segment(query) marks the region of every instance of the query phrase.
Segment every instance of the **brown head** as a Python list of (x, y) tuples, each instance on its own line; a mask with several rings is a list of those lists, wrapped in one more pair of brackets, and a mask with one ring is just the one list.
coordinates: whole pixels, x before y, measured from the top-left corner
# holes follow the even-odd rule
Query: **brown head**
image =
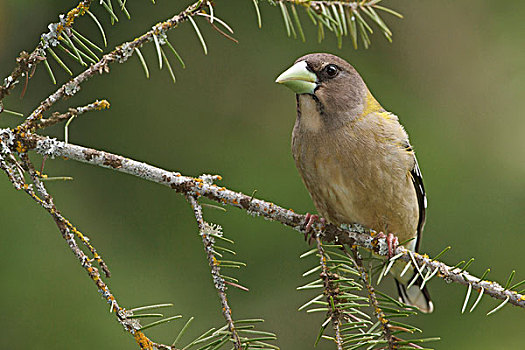
[(296, 60), (293, 66), (284, 72), (277, 78), (276, 82), (284, 84), (302, 98), (310, 98), (315, 101), (325, 126), (339, 126), (347, 123), (361, 114), (368, 102), (368, 88), (359, 74), (350, 64), (341, 58), (331, 54), (323, 53), (315, 53), (303, 56)]

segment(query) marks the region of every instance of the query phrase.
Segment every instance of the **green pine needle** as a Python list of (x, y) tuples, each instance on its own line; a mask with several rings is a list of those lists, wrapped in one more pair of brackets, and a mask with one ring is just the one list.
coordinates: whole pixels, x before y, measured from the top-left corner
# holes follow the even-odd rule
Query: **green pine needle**
[(167, 58), (165, 53), (163, 49), (159, 47), (161, 51), (162, 57), (164, 61), (165, 62), (171, 77), (174, 84), (176, 81), (176, 79), (173, 70), (169, 61)]
[(96, 24), (100, 31), (103, 39), (104, 45), (106, 48), (107, 46), (107, 42), (105, 33), (103, 28), (101, 24), (98, 20), (96, 16), (88, 10), (86, 10), (86, 12), (93, 20)]
[(183, 316), (181, 315), (178, 315), (170, 317), (154, 322), (153, 322), (138, 329), (140, 331), (166, 323), (167, 323), (175, 319), (181, 318)]
[(162, 69), (163, 66), (162, 61), (163, 63), (162, 55), (161, 51), (162, 51), (157, 35), (153, 35), (153, 37), (155, 45), (158, 58), (159, 68), (160, 69)]
[(194, 319), (194, 317), (190, 317), (180, 331), (172, 344), (172, 347), (176, 347), (175, 346), (182, 337), (188, 328), (191, 323)]
[(55, 86), (57, 82), (55, 77), (50, 66), (47, 57), (44, 61), (45, 66), (48, 73), (49, 74), (52, 81)]
[(188, 19), (192, 25), (200, 41), (203, 48), (204, 54), (207, 55), (207, 47), (203, 37), (194, 19), (190, 16), (189, 15)]
[(144, 58), (139, 48), (135, 48), (135, 50), (143, 68), (145, 72), (146, 77), (148, 80), (150, 76), (148, 67)]
[(88, 39), (81, 34), (77, 31), (75, 29), (71, 28), (72, 32), (73, 32), (74, 36), (78, 37), (78, 38), (88, 45), (102, 53), (103, 51), (103, 49), (98, 46)]
[(2, 112), (3, 113), (14, 115), (20, 117), (24, 117), (24, 114), (17, 112), (5, 109), (3, 109)]
[(513, 279), (515, 274), (515, 270), (513, 270), (510, 275), (505, 285), (504, 289), (507, 289), (510, 285)]
[(171, 303), (162, 303), (164, 304), (159, 304), (149, 305), (133, 308), (128, 311), (130, 311), (134, 313), (140, 311), (156, 309), (161, 308), (171, 307), (174, 305)]
[[(167, 39), (166, 42), (166, 43), (175, 56), (182, 66), (183, 69), (187, 68), (182, 58), (181, 57), (172, 45)], [(226, 209), (223, 210), (226, 211)], [(204, 203), (203, 205), (205, 205)]]
[(296, 23), (298, 30), (300, 36), (302, 41), (304, 42), (306, 41), (304, 33), (300, 22), (298, 14), (294, 5), (292, 4), (291, 3), (291, 8), (293, 17)]
[(118, 18), (113, 11), (111, 0), (108, 0), (109, 5), (103, 0), (100, 2), (106, 11), (110, 14), (111, 22), (112, 26), (114, 23), (114, 22), (118, 22), (119, 20)]
[(73, 74), (72, 72), (56, 54), (51, 48), (52, 47), (48, 47), (47, 50), (48, 52), (55, 60), (69, 75), (73, 76)]
[(252, 0), (254, 5), (257, 17), (257, 19), (258, 27), (261, 28), (262, 26), (262, 20), (260, 11), (259, 7), (258, 0)]

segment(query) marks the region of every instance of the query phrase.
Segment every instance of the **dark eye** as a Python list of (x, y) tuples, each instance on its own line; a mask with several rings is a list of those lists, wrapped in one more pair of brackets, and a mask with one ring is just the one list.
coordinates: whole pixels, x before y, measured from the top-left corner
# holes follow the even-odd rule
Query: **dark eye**
[(330, 64), (326, 66), (324, 70), (326, 74), (329, 78), (333, 78), (334, 77), (339, 73), (339, 67), (333, 64)]

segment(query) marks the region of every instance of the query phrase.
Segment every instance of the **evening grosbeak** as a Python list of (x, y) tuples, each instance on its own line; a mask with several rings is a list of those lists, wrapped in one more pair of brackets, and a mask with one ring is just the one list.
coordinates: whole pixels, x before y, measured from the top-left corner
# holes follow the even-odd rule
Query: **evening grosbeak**
[[(360, 224), (388, 236), (389, 248), (395, 233), (395, 241), (409, 241), (404, 245), (413, 252), (418, 250), (425, 220), (426, 200), (421, 173), (407, 134), (395, 115), (385, 110), (372, 95), (360, 75), (348, 62), (334, 55), (316, 52), (297, 59), (294, 65), (280, 75), (276, 81), (296, 92), (297, 116), (292, 137), (292, 150), (296, 165), (318, 211), (328, 222), (338, 226), (344, 224)], [(426, 287), (420, 290), (421, 278), (408, 289), (407, 284), (415, 277), (413, 268), (400, 277), (403, 265), (398, 262), (391, 270), (394, 276), (401, 301), (414, 306), (426, 314), (434, 310)]]

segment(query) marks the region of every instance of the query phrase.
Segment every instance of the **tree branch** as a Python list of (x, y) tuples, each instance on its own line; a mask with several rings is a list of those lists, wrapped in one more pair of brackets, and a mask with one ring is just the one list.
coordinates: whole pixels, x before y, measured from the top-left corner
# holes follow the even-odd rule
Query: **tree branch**
[[(354, 245), (351, 249), (353, 257), (356, 267), (359, 272), (359, 276), (362, 281), (363, 285), (366, 287), (369, 301), (374, 311), (375, 316), (378, 320), (382, 330), (383, 337), (387, 342), (388, 349), (391, 350), (396, 349), (396, 345), (395, 340), (390, 329), (391, 326), (382, 309), (379, 304), (373, 287), (369, 275), (365, 269), (363, 262), (356, 247)], [(345, 254), (350, 257), (350, 255), (345, 249)]]
[(232, 313), (227, 298), (225, 281), (220, 272), (220, 266), (218, 261), (215, 256), (214, 249), (214, 240), (211, 235), (212, 227), (203, 220), (202, 208), (195, 197), (191, 195), (187, 195), (187, 199), (192, 207), (204, 245), (213, 278), (214, 286), (218, 293), (221, 303), (223, 315), (227, 323), (235, 349), (242, 349), (242, 344), (234, 324), (232, 317)]
[(103, 99), (104, 100), (98, 100), (85, 106), (73, 108), (71, 108), (65, 113), (55, 113), (49, 118), (40, 120), (35, 129), (40, 129), (45, 128), (70, 119), (73, 117), (76, 117), (87, 112), (109, 108), (110, 104), (107, 100)]
[(344, 343), (341, 332), (341, 324), (343, 320), (343, 315), (340, 311), (339, 300), (337, 297), (338, 291), (337, 285), (332, 281), (334, 278), (330, 272), (326, 259), (325, 253), (320, 235), (316, 235), (316, 241), (318, 254), (320, 259), (321, 273), (321, 278), (323, 279), (324, 291), (326, 296), (327, 302), (331, 306), (328, 310), (328, 317), (332, 324), (335, 333), (335, 337), (334, 339), (338, 350), (344, 350), (343, 345)]
[[(204, 197), (224, 205), (230, 205), (241, 209), (254, 216), (260, 216), (283, 224), (304, 233), (304, 224), (305, 216), (283, 208), (270, 202), (265, 201), (206, 182), (199, 178), (184, 176), (179, 173), (165, 170), (154, 166), (117, 155), (102, 151), (65, 143), (58, 140), (29, 133), (15, 135), (9, 128), (0, 131), (5, 138), (18, 138), (15, 143), (24, 144), (26, 149), (34, 149), (41, 155), (52, 157), (62, 157), (115, 170), (145, 179), (171, 188), (177, 192), (196, 197)], [(525, 295), (506, 289), (496, 282), (479, 279), (459, 267), (451, 267), (439, 261), (430, 258), (425, 254), (414, 253), (401, 246), (396, 249), (393, 260), (398, 259), (414, 264), (421, 277), (427, 280), (436, 275), (448, 282), (454, 282), (467, 286), (471, 285), (474, 290), (481, 291), (490, 296), (520, 307), (525, 308)], [(357, 225), (349, 226), (344, 229), (331, 225), (327, 225), (325, 230), (321, 232), (321, 224), (314, 224), (313, 228), (315, 232), (320, 234), (324, 241), (361, 246), (383, 256), (387, 254), (387, 245), (384, 238), (378, 238), (374, 232)], [(424, 275), (425, 268), (428, 272)]]

